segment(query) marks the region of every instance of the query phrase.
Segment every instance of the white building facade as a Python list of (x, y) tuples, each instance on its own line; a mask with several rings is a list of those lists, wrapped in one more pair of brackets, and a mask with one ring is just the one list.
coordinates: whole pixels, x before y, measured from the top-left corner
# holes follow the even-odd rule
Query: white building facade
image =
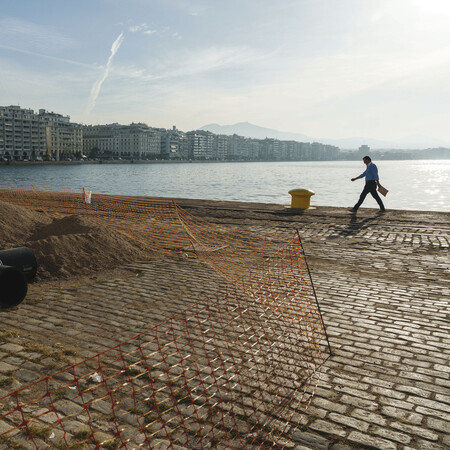
[(0, 106), (0, 160), (29, 160), (52, 159), (56, 160), (73, 158), (82, 153), (82, 130), (80, 125), (70, 122), (70, 117), (40, 109), (37, 114), (31, 109), (24, 109), (18, 106)]
[(86, 155), (96, 155), (100, 157), (104, 157), (130, 159), (153, 159), (159, 156), (161, 151), (161, 131), (142, 123), (133, 123), (129, 125), (121, 125), (115, 122), (114, 124), (98, 125), (88, 125), (83, 127), (83, 150)]

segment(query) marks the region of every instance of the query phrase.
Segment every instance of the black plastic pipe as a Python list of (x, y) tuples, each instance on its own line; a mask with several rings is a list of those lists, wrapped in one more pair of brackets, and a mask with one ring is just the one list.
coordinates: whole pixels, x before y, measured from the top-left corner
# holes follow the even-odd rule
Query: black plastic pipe
[(3, 250), (0, 251), (0, 265), (9, 266), (13, 267), (19, 270), (25, 277), (28, 282), (31, 282), (35, 277), (37, 270), (37, 263), (36, 258), (33, 252), (30, 248), (26, 247), (18, 247), (18, 248)]
[(10, 308), (16, 306), (22, 302), (27, 294), (28, 286), (26, 279), (22, 272), (15, 267), (0, 265), (0, 308)]

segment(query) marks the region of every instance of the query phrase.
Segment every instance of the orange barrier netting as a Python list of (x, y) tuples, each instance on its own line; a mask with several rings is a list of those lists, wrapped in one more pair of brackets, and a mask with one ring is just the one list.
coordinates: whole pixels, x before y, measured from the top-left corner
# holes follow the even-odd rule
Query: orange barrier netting
[(323, 364), (327, 357), (327, 340), (300, 238), (296, 233), (287, 240), (274, 235), (265, 236), (220, 227), (194, 217), (169, 200), (92, 194), (74, 190), (52, 190), (48, 188), (0, 188), (0, 200), (43, 211), (49, 215), (76, 214), (123, 232), (145, 248), (166, 253), (191, 252), (229, 280), (228, 286), (149, 330), (104, 352), (0, 398), (0, 445), (20, 445), (26, 435), (28, 448), (96, 448), (236, 448), (285, 447), (311, 399)]

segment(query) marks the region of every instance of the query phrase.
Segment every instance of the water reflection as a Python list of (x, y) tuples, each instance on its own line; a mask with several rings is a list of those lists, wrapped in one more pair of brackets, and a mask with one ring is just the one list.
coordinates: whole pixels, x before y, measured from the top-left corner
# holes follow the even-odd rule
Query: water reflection
[[(97, 164), (66, 166), (0, 166), (0, 185), (32, 184), (53, 187), (86, 187), (96, 192), (117, 194), (246, 201), (289, 204), (291, 198), (288, 191), (294, 188), (309, 188), (317, 194), (311, 198), (311, 205), (348, 207), (354, 205), (363, 187), (363, 179), (352, 183), (349, 179), (360, 174), (366, 168), (361, 161), (339, 161), (335, 162), (219, 163), (129, 164)], [(450, 210), (450, 160), (437, 161), (377, 161), (381, 182), (390, 192), (383, 200), (387, 209)], [(377, 208), (374, 199), (368, 196), (363, 206)]]

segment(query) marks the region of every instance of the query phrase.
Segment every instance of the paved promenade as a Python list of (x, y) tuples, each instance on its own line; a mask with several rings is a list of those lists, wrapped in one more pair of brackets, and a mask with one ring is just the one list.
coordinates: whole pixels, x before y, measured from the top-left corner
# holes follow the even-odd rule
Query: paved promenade
[[(213, 223), (242, 230), (261, 232), (298, 230), (302, 237), (333, 354), (327, 361), (316, 393), (289, 446), (298, 449), (327, 449), (340, 450), (356, 448), (398, 449), (450, 449), (450, 213), (390, 211), (384, 215), (377, 215), (375, 209), (361, 209), (355, 216), (340, 208), (319, 207), (295, 213), (278, 205), (184, 200), (177, 202), (191, 213)], [(227, 282), (194, 257), (155, 257), (152, 261), (128, 265), (119, 277), (80, 284), (30, 286), (28, 297), (17, 309), (0, 312), (0, 397), (33, 381), (113, 346), (164, 320), (221, 287)]]

